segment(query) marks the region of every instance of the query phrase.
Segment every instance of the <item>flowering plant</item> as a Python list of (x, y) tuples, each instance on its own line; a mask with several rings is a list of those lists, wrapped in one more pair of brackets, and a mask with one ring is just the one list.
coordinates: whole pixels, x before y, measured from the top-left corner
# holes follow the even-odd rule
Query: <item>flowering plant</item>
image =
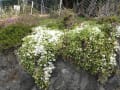
[(59, 38), (62, 34), (62, 32), (55, 30), (50, 30), (46, 28), (42, 27), (37, 27), (33, 29), (33, 31), (32, 35), (26, 36), (28, 37), (23, 38), (23, 43), (19, 50), (19, 54), (18, 52), (21, 62), (21, 63), (28, 72), (34, 77), (35, 81), (38, 85), (42, 89), (46, 90), (48, 85), (49, 85), (49, 80), (51, 76), (52, 70), (55, 68), (53, 63), (55, 60), (55, 55), (57, 50), (58, 49), (54, 47), (56, 47), (59, 40)]
[[(116, 64), (116, 57), (115, 50), (119, 49), (116, 39), (116, 31), (109, 25), (89, 25), (89, 23), (84, 23), (80, 26), (82, 27), (77, 27), (73, 30), (67, 31), (63, 33), (63, 32), (56, 30), (52, 30), (48, 28), (44, 27), (40, 27), (33, 28), (33, 33), (27, 37), (23, 38), (23, 43), (21, 47), (19, 48), (18, 52), (19, 58), (20, 56), (21, 63), (28, 72), (34, 77), (35, 81), (40, 88), (46, 90), (47, 90), (52, 71), (55, 68), (54, 63), (56, 59), (55, 57), (56, 53), (58, 54), (62, 54), (62, 56), (66, 59), (64, 60), (69, 60), (73, 62), (76, 66), (80, 67), (94, 75), (97, 75), (100, 82), (102, 82), (106, 81), (109, 76), (115, 71)], [(58, 53), (58, 49), (59, 51), (61, 53)]]
[(115, 50), (116, 46), (115, 41), (116, 43), (116, 36), (115, 29), (113, 28), (109, 25), (89, 25), (88, 23), (84, 23), (81, 27), (77, 28), (74, 30), (67, 32), (66, 33), (65, 37), (63, 39), (64, 43), (63, 56), (64, 58), (71, 61), (77, 66), (83, 68), (83, 69), (88, 71), (93, 75), (98, 76), (98, 80), (102, 83), (103, 83), (108, 80), (106, 79), (111, 76), (111, 75), (115, 70), (116, 64), (116, 55)]

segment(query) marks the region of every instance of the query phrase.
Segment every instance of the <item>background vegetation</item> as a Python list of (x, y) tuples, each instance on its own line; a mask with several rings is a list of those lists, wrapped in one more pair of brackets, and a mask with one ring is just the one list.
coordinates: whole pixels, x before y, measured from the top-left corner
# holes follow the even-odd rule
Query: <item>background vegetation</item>
[(3, 51), (11, 48), (15, 48), (21, 45), (22, 41), (22, 38), (27, 35), (30, 34), (31, 30), (31, 28), (27, 26), (20, 24), (16, 24), (18, 25), (11, 25), (7, 27), (1, 29), (0, 32), (0, 51)]

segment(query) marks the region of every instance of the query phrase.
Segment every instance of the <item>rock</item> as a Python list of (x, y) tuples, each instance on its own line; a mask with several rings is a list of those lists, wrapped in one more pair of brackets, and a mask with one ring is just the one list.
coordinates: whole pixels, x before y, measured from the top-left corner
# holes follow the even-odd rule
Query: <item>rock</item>
[(20, 65), (19, 66), (18, 60), (15, 54), (13, 53), (15, 52), (10, 52), (6, 54), (0, 53), (0, 90), (38, 90), (36, 89), (32, 89), (36, 87), (34, 81), (34, 80), (28, 73), (24, 71)]
[(120, 76), (116, 75), (115, 76), (108, 80), (108, 81), (105, 86), (105, 90), (120, 90)]
[(89, 74), (85, 71), (81, 69), (82, 70), (78, 70), (74, 67), (68, 62), (63, 61), (65, 60), (60, 59), (55, 63), (56, 67), (56, 68), (53, 73), (50, 84), (49, 89), (50, 90), (120, 90), (119, 88), (120, 86), (120, 78), (119, 74), (118, 76), (116, 75), (108, 80), (108, 81), (105, 85), (101, 85), (94, 76), (93, 76)]
[(51, 83), (49, 89), (50, 90), (98, 90), (98, 85), (95, 83), (97, 83), (95, 79), (91, 76), (88, 75), (85, 71), (81, 70), (82, 71), (77, 71), (72, 65), (68, 63), (63, 61), (64, 60), (58, 60), (56, 63), (56, 68), (53, 73), (53, 75), (51, 79)]

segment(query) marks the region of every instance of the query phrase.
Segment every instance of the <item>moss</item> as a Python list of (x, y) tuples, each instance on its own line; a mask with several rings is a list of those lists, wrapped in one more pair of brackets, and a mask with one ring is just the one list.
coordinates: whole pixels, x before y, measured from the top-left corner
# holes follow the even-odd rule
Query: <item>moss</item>
[(21, 45), (22, 41), (22, 38), (27, 35), (27, 34), (31, 32), (31, 30), (28, 26), (22, 25), (16, 24), (18, 25), (11, 25), (7, 27), (1, 29), (0, 32), (0, 51), (3, 51), (7, 49), (14, 48), (20, 45)]

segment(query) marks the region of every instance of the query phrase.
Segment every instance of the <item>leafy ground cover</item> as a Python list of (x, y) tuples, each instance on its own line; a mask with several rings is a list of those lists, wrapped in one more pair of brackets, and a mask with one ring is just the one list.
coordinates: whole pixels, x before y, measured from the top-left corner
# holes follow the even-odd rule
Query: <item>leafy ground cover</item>
[(52, 72), (55, 67), (54, 64), (56, 55), (61, 55), (64, 59), (69, 61), (74, 65), (79, 68), (81, 68), (87, 71), (91, 74), (98, 77), (98, 81), (102, 83), (105, 83), (109, 77), (113, 74), (116, 68), (116, 55), (115, 51), (119, 48), (119, 46), (116, 39), (116, 35), (118, 38), (117, 30), (114, 28), (109, 24), (97, 24), (86, 21), (80, 24), (82, 25), (71, 30), (65, 29), (66, 30), (53, 29), (46, 27), (40, 26), (33, 29), (33, 33), (23, 39), (23, 43), (19, 50), (18, 49), (18, 54), (20, 57), (21, 63), (24, 67), (34, 78), (38, 86), (42, 89), (47, 90), (48, 86), (49, 86), (49, 82)]
[(18, 53), (20, 57), (21, 63), (28, 72), (34, 77), (35, 81), (40, 88), (46, 90), (47, 90), (47, 88), (49, 84), (49, 82), (51, 75), (52, 72), (55, 67), (53, 63), (55, 62), (56, 58), (55, 59), (56, 55), (55, 57), (57, 50), (57, 45), (59, 41), (60, 37), (63, 33), (60, 31), (48, 29), (44, 27), (39, 27), (41, 26), (34, 28), (33, 31), (32, 35), (26, 36), (28, 37), (23, 38), (23, 43), (21, 47), (20, 48)]
[(0, 32), (0, 51), (3, 51), (10, 48), (14, 48), (20, 45), (21, 45), (22, 41), (22, 38), (27, 35), (29, 35), (27, 34), (31, 32), (31, 28), (27, 26), (23, 25), (19, 25), (21, 24), (17, 25), (12, 25), (1, 29)]

